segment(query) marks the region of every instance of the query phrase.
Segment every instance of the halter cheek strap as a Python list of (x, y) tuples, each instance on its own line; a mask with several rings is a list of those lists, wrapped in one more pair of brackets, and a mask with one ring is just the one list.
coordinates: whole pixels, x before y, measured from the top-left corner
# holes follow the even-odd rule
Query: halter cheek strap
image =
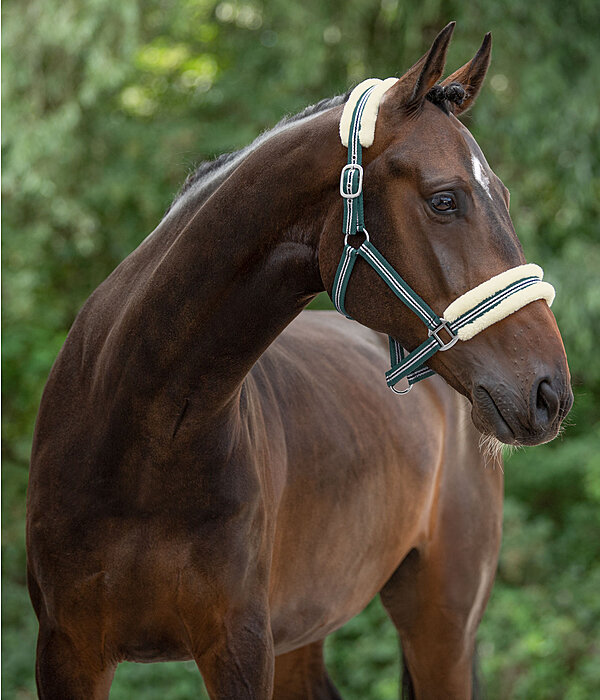
[[(407, 393), (415, 383), (435, 373), (424, 364), (435, 352), (448, 350), (459, 340), (466, 341), (485, 329), (535, 300), (544, 299), (551, 306), (555, 294), (553, 286), (543, 281), (543, 270), (533, 263), (521, 265), (498, 274), (462, 295), (449, 305), (440, 318), (433, 310), (405, 281), (371, 242), (364, 224), (362, 150), (373, 143), (378, 108), (383, 95), (398, 79), (392, 78), (386, 80), (370, 79), (357, 86), (352, 92), (345, 106), (340, 123), (340, 134), (343, 144), (348, 147), (348, 161), (342, 170), (340, 180), (340, 193), (344, 201), (344, 248), (333, 283), (332, 298), (338, 311), (351, 319), (344, 305), (347, 287), (358, 256), (368, 263), (402, 302), (418, 316), (428, 329), (428, 338), (408, 354), (394, 338), (389, 337), (391, 369), (386, 374), (387, 385), (398, 394)], [(396, 384), (406, 378), (405, 388), (397, 389)], [(358, 245), (357, 234), (362, 234), (363, 242)]]

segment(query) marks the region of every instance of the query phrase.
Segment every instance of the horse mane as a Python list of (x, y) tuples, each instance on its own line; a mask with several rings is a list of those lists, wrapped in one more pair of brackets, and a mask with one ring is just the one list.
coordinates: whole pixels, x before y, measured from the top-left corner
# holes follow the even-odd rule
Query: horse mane
[(292, 124), (343, 103), (348, 99), (350, 91), (345, 94), (323, 99), (317, 103), (304, 108), (301, 112), (293, 115), (287, 115), (283, 118), (272, 128), (259, 135), (251, 144), (238, 150), (222, 154), (215, 158), (200, 163), (188, 176), (166, 211), (165, 216), (184, 194), (196, 186), (201, 184), (207, 177), (216, 174), (228, 164), (246, 152), (250, 152), (270, 136)]

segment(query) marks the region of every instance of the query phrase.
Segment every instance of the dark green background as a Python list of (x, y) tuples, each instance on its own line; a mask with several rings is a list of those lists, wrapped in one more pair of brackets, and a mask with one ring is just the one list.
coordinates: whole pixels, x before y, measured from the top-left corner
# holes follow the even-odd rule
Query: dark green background
[[(600, 235), (598, 230), (599, 78), (600, 4), (595, 0), (441, 2), (437, 0), (330, 0), (222, 2), (211, 0), (12, 0), (3, 6), (3, 379), (3, 699), (34, 697), (33, 664), (36, 623), (25, 591), (24, 506), (31, 435), (40, 394), (52, 362), (79, 307), (94, 288), (153, 229), (186, 175), (196, 161), (244, 145), (280, 118), (326, 96), (339, 93), (366, 77), (400, 74), (426, 50), (434, 36), (451, 18), (458, 21), (448, 66), (452, 71), (471, 57), (488, 29), (494, 36), (493, 61), (486, 86), (474, 110), (464, 118), (496, 171), (511, 190), (513, 219), (529, 259), (542, 265), (559, 292), (554, 307), (570, 360), (577, 400), (563, 436), (550, 445), (517, 452), (506, 463), (505, 537), (497, 582), (480, 633), (480, 657), (489, 698), (585, 700), (600, 696), (600, 360)], [(347, 699), (384, 700), (397, 697), (397, 650), (394, 631), (376, 602), (328, 641), (328, 659), (334, 677)], [(198, 698), (202, 682), (192, 664), (122, 665), (117, 673), (111, 698)]]

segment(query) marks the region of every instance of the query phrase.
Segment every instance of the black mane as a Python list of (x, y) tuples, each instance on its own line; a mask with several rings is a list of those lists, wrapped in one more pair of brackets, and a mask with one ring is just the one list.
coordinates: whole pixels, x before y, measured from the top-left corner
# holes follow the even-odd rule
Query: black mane
[(343, 103), (347, 100), (350, 93), (348, 91), (346, 94), (324, 99), (313, 105), (307, 107), (300, 112), (294, 115), (288, 115), (281, 120), (271, 129), (263, 133), (251, 144), (237, 151), (222, 154), (214, 159), (200, 163), (187, 177), (182, 186), (165, 213), (167, 213), (182, 196), (198, 183), (199, 183), (207, 176), (217, 171), (253, 145), (259, 139), (263, 139), (271, 133), (289, 124), (300, 120), (339, 105)]

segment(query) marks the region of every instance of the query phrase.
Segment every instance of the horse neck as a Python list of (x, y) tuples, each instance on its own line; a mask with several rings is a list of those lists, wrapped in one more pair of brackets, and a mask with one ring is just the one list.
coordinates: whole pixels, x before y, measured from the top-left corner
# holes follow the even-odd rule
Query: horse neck
[(177, 231), (169, 230), (169, 216), (162, 226), (163, 232), (148, 242), (162, 258), (152, 272), (152, 284), (145, 284), (144, 303), (161, 310), (159, 315), (165, 324), (158, 337), (153, 365), (161, 376), (177, 374), (182, 389), (200, 388), (207, 406), (212, 399), (220, 403), (237, 394), (245, 377), (258, 358), (281, 331), (323, 287), (318, 266), (318, 245), (327, 212), (335, 200), (336, 182), (344, 154), (337, 135), (338, 109), (332, 109), (275, 134), (244, 159), (204, 202), (194, 201), (193, 192), (182, 204), (188, 218), (173, 210)]

